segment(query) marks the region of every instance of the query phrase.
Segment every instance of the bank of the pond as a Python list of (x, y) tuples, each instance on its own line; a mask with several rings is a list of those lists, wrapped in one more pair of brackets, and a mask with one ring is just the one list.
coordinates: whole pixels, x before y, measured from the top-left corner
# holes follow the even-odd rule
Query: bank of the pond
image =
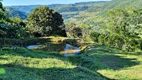
[(23, 46), (24, 47), (28, 45), (41, 44), (47, 42), (51, 42), (51, 39), (49, 38), (35, 38), (31, 39), (6, 39), (4, 40), (0, 39), (0, 43), (1, 47), (3, 45), (18, 46)]
[(17, 46), (21, 46), (25, 47), (29, 45), (35, 45), (48, 43), (52, 42), (57, 43), (64, 43), (64, 44), (68, 43), (72, 45), (78, 45), (78, 42), (77, 41), (81, 39), (72, 39), (61, 37), (51, 38), (53, 37), (47, 37), (45, 38), (38, 38), (24, 39), (10, 39), (8, 38), (4, 39), (4, 40), (0, 38), (0, 47), (2, 47), (4, 45)]

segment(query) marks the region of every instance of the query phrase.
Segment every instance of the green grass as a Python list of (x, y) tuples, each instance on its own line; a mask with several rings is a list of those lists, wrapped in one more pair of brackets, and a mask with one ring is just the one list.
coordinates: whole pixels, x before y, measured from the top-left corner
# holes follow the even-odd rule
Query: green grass
[(64, 56), (58, 53), (54, 52), (41, 51), (29, 50), (24, 48), (20, 48), (20, 49), (15, 51), (13, 50), (8, 50), (0, 51), (0, 79), (5, 80), (105, 80), (109, 79), (128, 80), (142, 80), (142, 56), (140, 52), (139, 54), (133, 53), (129, 53), (125, 52), (112, 48), (107, 47), (105, 46), (91, 45), (87, 51), (86, 53), (81, 54), (77, 56), (64, 57)]
[(142, 54), (138, 54), (138, 55), (135, 53), (128, 53), (121, 51), (120, 51), (116, 49), (103, 46), (95, 46), (91, 48), (86, 53), (86, 55), (84, 55), (84, 54), (76, 58), (77, 59), (73, 61), (76, 63), (77, 65), (78, 63), (75, 62), (76, 60), (81, 60), (81, 63), (80, 61), (79, 65), (87, 68), (93, 71), (97, 71), (98, 72), (104, 76), (110, 79), (127, 80), (142, 80)]
[(20, 49), (16, 51), (10, 50), (0, 51), (0, 79), (3, 80), (89, 80), (95, 80), (93, 79), (100, 80), (106, 80), (106, 78), (101, 76), (99, 73), (95, 72), (83, 67), (77, 67), (77, 65), (73, 64), (69, 59), (58, 53), (52, 53), (40, 51), (28, 50), (24, 48), (20, 48)]

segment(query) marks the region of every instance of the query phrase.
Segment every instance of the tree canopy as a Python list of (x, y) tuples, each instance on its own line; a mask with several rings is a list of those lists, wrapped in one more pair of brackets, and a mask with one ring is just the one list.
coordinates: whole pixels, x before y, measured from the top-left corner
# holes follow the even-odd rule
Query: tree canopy
[[(122, 50), (122, 49), (124, 50), (133, 51), (137, 49), (142, 49), (141, 46), (142, 48), (142, 39), (141, 35), (142, 29), (142, 9), (137, 9), (130, 7), (128, 7), (124, 9), (114, 9), (109, 11), (107, 15), (108, 17), (106, 21), (106, 23), (104, 33), (100, 34), (101, 33), (93, 33), (93, 35), (92, 35), (95, 41), (97, 37), (97, 41), (99, 41), (103, 44), (116, 47)], [(97, 35), (98, 34), (100, 35)]]
[(47, 6), (43, 6), (39, 7), (35, 9), (34, 10), (28, 17), (27, 19), (28, 23), (27, 28), (28, 26), (29, 31), (36, 36), (54, 36), (52, 35), (65, 36), (66, 38), (65, 26), (63, 20), (62, 15), (61, 15), (57, 12), (51, 9)]
[(13, 18), (9, 17), (8, 11), (2, 7), (4, 6), (2, 4), (0, 1), (0, 37), (4, 37), (15, 38), (19, 38), (23, 37), (24, 34), (25, 36), (24, 27), (25, 29), (25, 24), (20, 18), (16, 17)]

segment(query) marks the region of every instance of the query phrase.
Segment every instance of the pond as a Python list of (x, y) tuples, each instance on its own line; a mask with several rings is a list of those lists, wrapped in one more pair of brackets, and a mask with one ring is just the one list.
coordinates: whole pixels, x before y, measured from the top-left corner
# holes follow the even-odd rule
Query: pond
[(64, 55), (65, 56), (69, 56), (78, 55), (80, 51), (81, 51), (79, 47), (73, 46), (69, 44), (48, 44), (44, 45), (30, 45), (26, 47), (29, 49), (33, 49), (42, 50), (50, 52), (59, 52), (59, 53)]
[(28, 48), (26, 49), (37, 49), (41, 47), (41, 45), (30, 45), (26, 47)]

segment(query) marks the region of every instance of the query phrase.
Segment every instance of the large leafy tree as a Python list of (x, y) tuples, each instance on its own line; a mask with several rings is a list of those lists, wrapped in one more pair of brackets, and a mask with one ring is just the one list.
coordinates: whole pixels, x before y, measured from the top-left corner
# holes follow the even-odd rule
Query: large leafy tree
[(61, 15), (57, 12), (51, 9), (47, 6), (42, 6), (40, 7), (39, 7), (35, 9), (34, 10), (28, 17), (27, 19), (28, 23), (27, 28), (28, 26), (29, 31), (36, 36), (52, 36), (56, 35), (61, 36), (65, 36), (66, 38), (65, 26)]
[[(3, 28), (4, 25), (4, 22), (6, 22), (7, 18), (6, 14), (4, 10), (2, 2), (0, 2), (0, 36), (4, 36), (2, 35), (6, 34), (4, 30), (4, 26)], [(2, 0), (0, 0), (0, 1), (1, 1)]]
[(128, 7), (124, 9), (114, 9), (109, 11), (108, 13), (107, 20), (103, 21), (107, 24), (105, 24), (105, 28), (106, 29), (100, 28), (103, 29), (103, 33), (97, 32), (93, 32), (91, 35), (92, 39), (97, 42), (102, 43), (104, 45), (106, 45), (116, 47), (122, 50), (122, 49), (125, 50), (132, 51), (140, 49), (142, 50), (142, 9), (139, 9), (131, 7)]
[(7, 9), (4, 9), (2, 4), (0, 1), (0, 37), (4, 37), (2, 38), (6, 37), (11, 38), (19, 38), (24, 37), (25, 31), (24, 32), (25, 28), (25, 24), (21, 19), (17, 17), (13, 18), (10, 18), (8, 13)]
[(106, 39), (108, 39), (107, 43), (109, 40), (109, 44), (114, 44), (120, 48), (120, 49), (124, 49), (124, 48), (128, 50), (132, 50), (132, 51), (137, 48), (140, 48), (140, 40), (141, 38), (139, 33), (141, 33), (142, 28), (141, 23), (142, 25), (142, 9), (138, 9), (132, 8), (130, 7), (129, 9), (129, 7), (125, 9), (116, 9), (109, 11), (108, 16), (109, 16), (108, 19), (108, 25), (107, 25), (109, 30), (108, 31), (108, 38)]

